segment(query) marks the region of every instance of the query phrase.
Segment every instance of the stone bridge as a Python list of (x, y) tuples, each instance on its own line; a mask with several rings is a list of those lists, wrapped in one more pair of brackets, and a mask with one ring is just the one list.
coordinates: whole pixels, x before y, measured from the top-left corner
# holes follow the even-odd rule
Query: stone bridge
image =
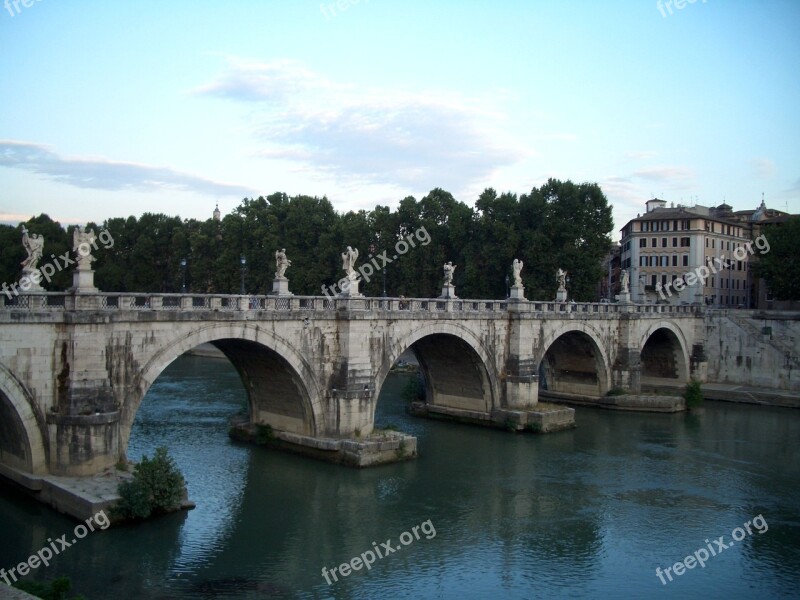
[(683, 306), (619, 304), (577, 304), (517, 301), (145, 294), (38, 293), (0, 300), (0, 471), (24, 483), (24, 475), (91, 475), (124, 459), (137, 410), (151, 385), (172, 361), (201, 343), (211, 343), (223, 352), (239, 372), (248, 396), (250, 424), (263, 424), (299, 444), (360, 438), (372, 432), (377, 401), (386, 376), (401, 354), (410, 349), (418, 358), (426, 385), (426, 405), (431, 411), (494, 423), (536, 410), (540, 390), (597, 402), (615, 387), (635, 395), (650, 383), (684, 384), (690, 376), (705, 380), (703, 308)]

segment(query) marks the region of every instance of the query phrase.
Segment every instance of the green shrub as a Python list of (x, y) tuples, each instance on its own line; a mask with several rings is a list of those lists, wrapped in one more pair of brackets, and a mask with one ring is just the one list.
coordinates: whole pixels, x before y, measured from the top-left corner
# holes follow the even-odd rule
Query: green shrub
[(159, 447), (151, 460), (145, 455), (139, 464), (135, 466), (133, 473), (133, 479), (122, 483), (118, 489), (120, 500), (114, 508), (115, 515), (127, 519), (143, 519), (152, 515), (172, 511), (179, 506), (185, 492), (185, 481), (165, 447)]
[(423, 380), (420, 376), (415, 376), (408, 380), (402, 392), (403, 398), (406, 403), (425, 400), (425, 388)]
[(256, 430), (256, 443), (260, 445), (266, 445), (275, 440), (275, 436), (271, 425), (267, 424), (258, 424)]
[(688, 408), (697, 407), (701, 406), (703, 402), (703, 395), (700, 382), (692, 379), (687, 385), (684, 394), (685, 401)]
[(610, 397), (615, 396), (620, 396), (625, 395), (628, 393), (625, 389), (616, 387), (609, 390), (606, 394), (606, 396)]
[(526, 429), (531, 432), (536, 433), (541, 433), (542, 429), (542, 425), (540, 423), (536, 422), (528, 422), (526, 425)]

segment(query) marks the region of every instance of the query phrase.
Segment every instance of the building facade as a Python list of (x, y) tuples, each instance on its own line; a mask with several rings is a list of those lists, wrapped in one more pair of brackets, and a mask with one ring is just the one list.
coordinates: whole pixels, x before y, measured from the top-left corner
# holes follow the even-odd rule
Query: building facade
[(666, 201), (655, 198), (646, 202), (646, 212), (629, 221), (622, 229), (620, 262), (622, 269), (628, 269), (631, 298), (634, 302), (660, 302), (698, 304), (732, 307), (749, 307), (753, 302), (753, 293), (748, 260), (752, 253), (751, 230), (747, 223), (742, 222), (726, 203), (717, 207), (691, 206), (666, 206)]

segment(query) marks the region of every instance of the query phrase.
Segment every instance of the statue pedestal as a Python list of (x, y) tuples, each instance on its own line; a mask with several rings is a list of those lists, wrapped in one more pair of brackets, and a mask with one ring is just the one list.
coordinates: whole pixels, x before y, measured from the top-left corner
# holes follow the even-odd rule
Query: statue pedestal
[(630, 294), (629, 290), (628, 292), (624, 292), (615, 296), (616, 301), (619, 303), (626, 304), (631, 303)]
[(510, 293), (509, 300), (525, 301), (526, 299), (524, 295), (524, 286), (512, 286), (510, 289)]
[(567, 290), (564, 288), (559, 288), (557, 291), (556, 302), (561, 303), (563, 303), (567, 301)]
[(457, 299), (455, 292), (455, 286), (451, 284), (444, 284), (442, 289), (442, 293), (439, 299)]
[(100, 291), (94, 286), (93, 278), (94, 276), (94, 271), (90, 269), (81, 270), (79, 266), (79, 269), (73, 272), (73, 286), (67, 291), (74, 293), (96, 293)]
[(341, 290), (337, 297), (346, 298), (363, 297), (363, 294), (359, 293), (359, 288), (360, 280), (356, 278), (357, 279), (346, 279), (348, 278), (342, 280), (341, 285), (340, 283)]
[(47, 291), (39, 284), (42, 277), (41, 272), (37, 269), (23, 268), (22, 275), (19, 286), (22, 294), (23, 293), (33, 294)]
[(293, 296), (293, 293), (290, 292), (288, 288), (288, 279), (284, 277), (277, 277), (273, 279), (273, 284), (272, 291), (270, 295), (283, 296)]

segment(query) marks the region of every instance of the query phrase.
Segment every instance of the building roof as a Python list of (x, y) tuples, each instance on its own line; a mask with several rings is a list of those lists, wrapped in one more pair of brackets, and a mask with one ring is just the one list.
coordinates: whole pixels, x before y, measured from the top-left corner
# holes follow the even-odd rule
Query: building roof
[(734, 214), (731, 206), (724, 203), (716, 207), (708, 207), (700, 205), (691, 206), (684, 206), (679, 204), (677, 207), (657, 207), (642, 215), (630, 220), (625, 226), (635, 221), (649, 221), (702, 218), (727, 224), (741, 224), (741, 218)]

